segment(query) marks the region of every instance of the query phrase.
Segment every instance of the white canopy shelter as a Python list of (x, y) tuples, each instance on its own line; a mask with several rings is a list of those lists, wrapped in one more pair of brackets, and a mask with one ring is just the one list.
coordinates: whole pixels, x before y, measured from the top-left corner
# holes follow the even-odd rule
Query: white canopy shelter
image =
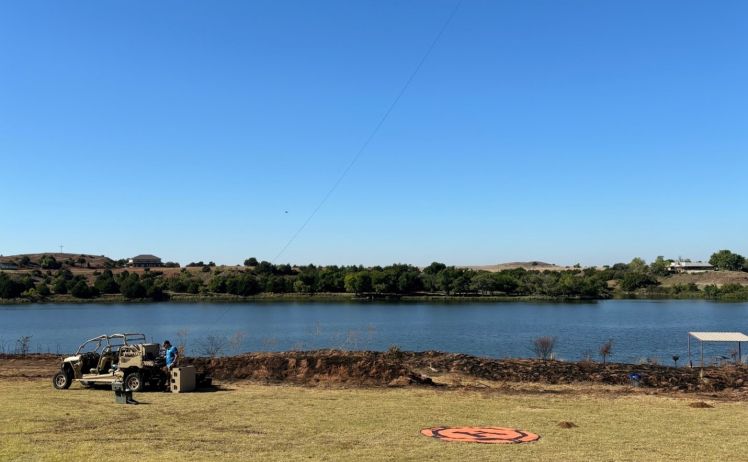
[(701, 367), (704, 367), (704, 359), (703, 346), (704, 342), (733, 342), (737, 343), (737, 361), (742, 364), (741, 342), (748, 342), (748, 336), (740, 332), (688, 332), (688, 347), (689, 363), (691, 366), (691, 336), (700, 341), (701, 362)]

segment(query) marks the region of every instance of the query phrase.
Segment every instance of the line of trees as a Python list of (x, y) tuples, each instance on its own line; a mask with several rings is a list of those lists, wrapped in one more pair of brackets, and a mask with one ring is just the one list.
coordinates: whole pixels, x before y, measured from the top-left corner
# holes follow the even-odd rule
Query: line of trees
[[(553, 297), (604, 298), (610, 296), (605, 279), (601, 276), (602, 272), (593, 269), (558, 272), (543, 272), (518, 269), (494, 273), (450, 266), (440, 263), (433, 263), (422, 270), (412, 265), (396, 264), (384, 267), (338, 266), (319, 267), (312, 265), (293, 268), (289, 265), (276, 265), (263, 261), (249, 266), (246, 272), (223, 272), (213, 275), (207, 284), (207, 292), (241, 295), (251, 295), (263, 292), (274, 293), (351, 293), (361, 296), (384, 295), (413, 295), (436, 294), (461, 296), (466, 295), (539, 295)], [(193, 276), (182, 274), (174, 278), (173, 285), (184, 285), (194, 282)]]
[[(414, 295), (479, 296), (533, 296), (557, 298), (601, 299), (610, 297), (618, 292), (662, 296), (694, 296), (723, 299), (748, 299), (748, 288), (737, 284), (727, 284), (721, 287), (709, 286), (701, 290), (694, 284), (684, 284), (667, 287), (660, 287), (660, 280), (669, 273), (669, 265), (673, 260), (658, 257), (648, 265), (642, 258), (601, 268), (575, 268), (562, 271), (539, 271), (520, 268), (495, 272), (479, 271), (451, 266), (436, 262), (422, 269), (411, 265), (395, 264), (383, 267), (343, 266), (292, 266), (288, 264), (277, 265), (252, 258), (245, 259), (245, 268), (219, 268), (213, 263), (192, 263), (187, 267), (200, 266), (202, 271), (194, 272), (186, 269), (167, 275), (160, 271), (147, 270), (141, 274), (125, 270), (116, 274), (108, 269), (96, 273), (92, 283), (82, 275), (76, 274), (65, 268), (54, 271), (55, 262), (51, 259), (44, 262), (49, 269), (45, 273), (40, 270), (14, 277), (0, 271), (0, 298), (17, 298), (42, 299), (53, 294), (69, 294), (76, 298), (87, 299), (106, 294), (118, 294), (127, 299), (167, 300), (174, 293), (199, 295), (222, 294), (249, 296), (265, 293), (285, 294), (350, 293), (365, 297)], [(728, 250), (713, 253), (710, 263), (721, 269), (744, 269), (745, 258)]]
[(559, 272), (543, 272), (518, 269), (492, 273), (434, 263), (423, 269), (411, 265), (397, 264), (384, 267), (341, 266), (318, 266), (312, 265), (293, 267), (287, 264), (276, 265), (263, 261), (243, 269), (227, 269), (204, 266), (208, 271), (195, 272), (186, 270), (167, 276), (159, 271), (148, 271), (141, 274), (125, 271), (115, 274), (108, 269), (98, 274), (91, 285), (83, 275), (76, 275), (66, 268), (45, 276), (40, 272), (20, 278), (12, 278), (5, 273), (0, 273), (0, 298), (42, 298), (51, 294), (68, 294), (81, 299), (92, 298), (105, 294), (119, 294), (128, 299), (167, 299), (169, 293), (201, 294), (224, 294), (247, 296), (263, 293), (295, 293), (304, 294), (327, 293), (350, 293), (362, 296), (387, 296), (433, 294), (458, 296), (471, 295), (508, 295), (512, 296), (533, 295), (553, 297), (605, 298), (610, 295), (603, 271), (592, 269), (577, 269)]
[[(114, 275), (111, 270), (106, 270), (97, 276), (93, 284), (89, 284), (86, 278), (81, 275), (74, 275), (69, 269), (58, 270), (54, 275), (40, 277), (41, 273), (26, 275), (20, 278), (12, 278), (8, 274), (0, 272), (0, 298), (10, 299), (16, 298), (42, 299), (53, 294), (63, 295), (68, 294), (80, 299), (88, 299), (97, 297), (103, 294), (120, 294), (129, 299), (143, 299), (164, 300), (169, 297), (164, 291), (161, 279), (162, 273), (145, 273), (141, 276), (127, 271)], [(33, 276), (41, 279), (36, 282)]]

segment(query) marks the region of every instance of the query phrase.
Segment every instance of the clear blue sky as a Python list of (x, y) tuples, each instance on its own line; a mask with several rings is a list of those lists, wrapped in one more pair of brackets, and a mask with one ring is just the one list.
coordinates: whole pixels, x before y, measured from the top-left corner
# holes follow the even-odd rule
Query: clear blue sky
[[(748, 254), (748, 64), (747, 1), (491, 1), (465, 0), (452, 22), (379, 133), (325, 205), (277, 262), (332, 264), (446, 263), (481, 264), (534, 259), (566, 264), (601, 264), (659, 255), (704, 259), (721, 247)], [(185, 263), (195, 259), (237, 264), (249, 256), (272, 260), (330, 189), (394, 99), (455, 5), (455, 0), (393, 1), (177, 1), (1, 1), (0, 9), (0, 254), (58, 250), (126, 257), (145, 252)]]

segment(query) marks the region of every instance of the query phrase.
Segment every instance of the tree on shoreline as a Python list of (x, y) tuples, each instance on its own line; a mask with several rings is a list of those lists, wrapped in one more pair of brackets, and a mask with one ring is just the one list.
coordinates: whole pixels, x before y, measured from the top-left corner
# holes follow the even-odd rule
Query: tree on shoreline
[(726, 249), (713, 253), (708, 263), (721, 270), (736, 271), (740, 271), (744, 269), (746, 261), (742, 255), (734, 253)]

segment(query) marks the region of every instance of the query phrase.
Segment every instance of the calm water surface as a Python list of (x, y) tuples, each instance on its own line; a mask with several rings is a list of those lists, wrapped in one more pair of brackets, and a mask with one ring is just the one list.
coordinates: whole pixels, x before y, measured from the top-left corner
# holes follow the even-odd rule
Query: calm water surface
[[(611, 300), (591, 303), (350, 303), (282, 302), (239, 304), (181, 304), (175, 303), (111, 305), (54, 305), (0, 306), (0, 350), (12, 350), (18, 337), (31, 336), (31, 351), (62, 353), (74, 351), (83, 340), (105, 333), (122, 332), (142, 332), (158, 343), (166, 338), (185, 344), (191, 354), (202, 354), (208, 336), (224, 340), (226, 355), (241, 351), (275, 351), (328, 348), (384, 350), (394, 344), (405, 350), (436, 350), (494, 357), (530, 357), (532, 339), (545, 335), (557, 337), (556, 355), (562, 359), (580, 359), (587, 353), (595, 355), (601, 343), (610, 338), (614, 339), (614, 362), (638, 362), (646, 358), (656, 358), (662, 363), (671, 363), (671, 356), (678, 353), (685, 361), (688, 331), (748, 331), (748, 303), (720, 303), (696, 300), (692, 301)], [(706, 356), (728, 355), (735, 345), (707, 348)]]

